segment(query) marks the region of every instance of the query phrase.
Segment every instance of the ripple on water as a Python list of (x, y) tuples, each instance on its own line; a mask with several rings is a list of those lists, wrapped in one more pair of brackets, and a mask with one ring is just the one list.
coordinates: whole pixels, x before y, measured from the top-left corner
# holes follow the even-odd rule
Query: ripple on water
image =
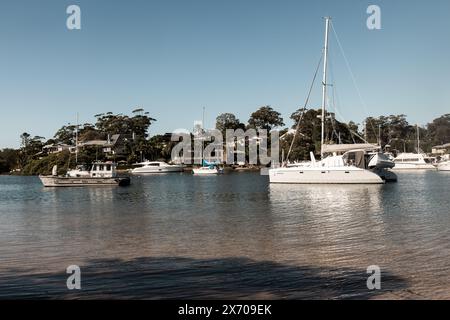
[[(51, 292), (55, 288), (43, 282), (54, 283), (66, 266), (75, 262), (91, 270), (89, 282), (92, 286), (91, 297), (100, 297), (98, 283), (109, 280), (118, 297), (133, 296), (132, 290), (120, 287), (118, 279), (125, 279), (138, 291), (137, 297), (173, 297), (272, 297), (312, 297), (341, 298), (364, 297), (366, 268), (374, 263), (386, 271), (388, 288), (383, 294), (406, 298), (405, 292), (413, 292), (415, 297), (450, 298), (447, 285), (450, 281), (450, 195), (448, 189), (450, 175), (437, 172), (418, 173), (399, 173), (399, 183), (373, 186), (268, 185), (267, 177), (252, 173), (227, 174), (215, 177), (197, 177), (187, 174), (133, 177), (131, 186), (126, 188), (78, 188), (44, 189), (36, 177), (0, 177), (0, 297), (17, 294), (20, 281), (12, 280), (19, 274), (25, 278), (31, 274), (39, 274), (42, 279), (41, 287)], [(173, 277), (180, 281), (178, 286), (163, 270), (171, 270)], [(150, 278), (155, 280), (155, 287), (145, 285)], [(195, 288), (188, 292), (182, 287), (183, 283)], [(326, 288), (324, 283), (334, 283), (337, 287)], [(211, 278), (219, 281), (211, 284)]]

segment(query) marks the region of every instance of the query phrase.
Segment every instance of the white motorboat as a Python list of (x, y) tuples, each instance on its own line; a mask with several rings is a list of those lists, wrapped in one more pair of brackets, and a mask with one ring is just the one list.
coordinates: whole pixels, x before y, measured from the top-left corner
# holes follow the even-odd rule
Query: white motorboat
[(392, 170), (436, 170), (436, 167), (430, 163), (425, 161), (427, 158), (423, 154), (415, 153), (400, 153), (394, 160), (395, 166)]
[(118, 177), (116, 169), (116, 164), (109, 162), (98, 162), (93, 164), (88, 176), (79, 177), (63, 176), (57, 176), (57, 166), (53, 166), (52, 175), (48, 176), (38, 176), (45, 187), (71, 187), (94, 186), (126, 186), (130, 184), (130, 177)]
[(446, 160), (446, 161), (439, 162), (437, 165), (437, 169), (440, 171), (450, 171), (450, 160)]
[(181, 172), (185, 169), (183, 165), (177, 165), (169, 164), (165, 162), (157, 161), (146, 161), (139, 163), (135, 164), (137, 167), (131, 170), (131, 173), (136, 174), (159, 173)]
[(220, 168), (216, 166), (204, 166), (197, 168), (193, 168), (192, 172), (196, 175), (213, 175), (223, 173), (223, 169)]
[(192, 168), (192, 173), (196, 175), (209, 175), (220, 174), (224, 172), (224, 169), (220, 167), (218, 163), (214, 162), (209, 162), (204, 159), (202, 161), (202, 166), (197, 168)]
[[(386, 168), (392, 167), (393, 163), (385, 156), (377, 152), (370, 154), (367, 153), (368, 145), (372, 150), (377, 148), (371, 144), (357, 145), (325, 145), (324, 141), (325, 133), (325, 114), (327, 82), (328, 31), (329, 29), (330, 17), (325, 18), (325, 39), (323, 65), (322, 96), (321, 135), (321, 161), (316, 161), (312, 152), (311, 155), (311, 162), (269, 169), (269, 177), (270, 183), (301, 184), (381, 184), (388, 180), (396, 180), (395, 174), (387, 171)], [(337, 155), (338, 152), (343, 152), (343, 155)], [(325, 154), (333, 154), (325, 158)]]
[(420, 153), (420, 134), (419, 127), (420, 126), (416, 125), (417, 131), (416, 137), (417, 135), (417, 153), (400, 153), (394, 160), (395, 165), (394, 170), (436, 170), (436, 167), (431, 162), (436, 159), (430, 158)]

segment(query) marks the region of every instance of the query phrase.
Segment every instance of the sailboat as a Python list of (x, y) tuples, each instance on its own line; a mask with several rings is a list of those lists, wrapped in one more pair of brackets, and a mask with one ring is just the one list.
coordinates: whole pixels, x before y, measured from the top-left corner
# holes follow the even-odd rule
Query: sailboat
[(417, 153), (400, 153), (394, 160), (395, 166), (394, 170), (436, 170), (436, 167), (430, 163), (430, 158), (426, 157), (426, 155), (420, 153), (420, 134), (418, 124), (417, 127)]
[[(321, 161), (316, 161), (313, 152), (310, 153), (311, 161), (300, 165), (278, 167), (269, 169), (269, 177), (270, 183), (296, 184), (382, 184), (387, 180), (396, 181), (396, 175), (386, 169), (392, 168), (395, 165), (385, 155), (377, 151), (377, 147), (373, 145), (369, 144), (331, 145), (325, 145), (324, 141), (325, 133), (325, 119), (327, 80), (328, 38), (329, 26), (331, 18), (325, 17), (325, 37), (323, 65), (322, 96), (321, 133)], [(326, 157), (325, 154), (332, 154)], [(344, 153), (339, 156), (338, 153)]]
[(78, 151), (79, 153), (78, 144), (78, 140), (79, 120), (79, 115), (77, 112), (76, 118), (76, 122), (75, 141), (75, 163), (76, 165), (75, 169), (68, 169), (66, 175), (68, 177), (75, 178), (86, 177), (90, 177), (91, 173), (88, 167), (84, 165), (78, 165)]
[(217, 163), (211, 163), (203, 159), (202, 162), (202, 166), (197, 168), (193, 168), (192, 172), (196, 175), (205, 175), (218, 174), (223, 173), (223, 168), (220, 168)]
[(195, 175), (213, 175), (220, 174), (224, 172), (223, 168), (220, 168), (218, 163), (214, 162), (210, 162), (205, 159), (204, 158), (204, 151), (203, 146), (205, 137), (204, 136), (205, 132), (204, 128), (205, 118), (205, 107), (203, 107), (203, 112), (201, 128), (200, 130), (201, 134), (195, 139), (200, 139), (202, 142), (202, 149), (201, 153), (202, 165), (198, 167), (192, 169), (192, 173)]

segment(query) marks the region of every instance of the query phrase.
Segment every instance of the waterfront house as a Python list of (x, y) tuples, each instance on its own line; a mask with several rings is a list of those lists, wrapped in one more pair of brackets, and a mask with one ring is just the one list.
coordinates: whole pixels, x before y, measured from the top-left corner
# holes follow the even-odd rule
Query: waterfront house
[(53, 144), (45, 145), (43, 148), (42, 153), (47, 154), (54, 154), (69, 150), (72, 154), (73, 153), (75, 152), (75, 147), (73, 146), (61, 143), (56, 143), (58, 144)]
[(102, 148), (102, 152), (108, 155), (123, 156), (127, 156), (128, 152), (127, 144), (134, 140), (133, 135), (129, 134), (114, 134), (110, 136), (105, 140), (92, 140), (81, 142), (78, 145), (79, 148), (94, 147)]

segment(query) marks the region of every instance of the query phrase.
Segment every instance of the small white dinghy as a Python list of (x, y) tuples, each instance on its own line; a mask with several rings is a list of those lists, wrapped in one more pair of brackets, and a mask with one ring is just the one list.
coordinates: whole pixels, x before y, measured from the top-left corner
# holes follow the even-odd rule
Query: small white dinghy
[(202, 167), (197, 168), (193, 168), (193, 174), (198, 175), (209, 175), (220, 174), (224, 172), (223, 168), (220, 168), (217, 163), (211, 163), (205, 160), (203, 160), (202, 163)]
[(223, 170), (222, 170), (217, 167), (201, 167), (197, 168), (193, 168), (193, 174), (200, 175), (207, 175), (218, 174), (223, 173)]
[(57, 166), (53, 166), (52, 175), (48, 176), (38, 176), (45, 187), (71, 187), (94, 186), (125, 186), (130, 185), (130, 177), (118, 177), (116, 170), (116, 164), (111, 162), (98, 162), (93, 164), (88, 176), (69, 176), (71, 175), (61, 176), (57, 176)]

